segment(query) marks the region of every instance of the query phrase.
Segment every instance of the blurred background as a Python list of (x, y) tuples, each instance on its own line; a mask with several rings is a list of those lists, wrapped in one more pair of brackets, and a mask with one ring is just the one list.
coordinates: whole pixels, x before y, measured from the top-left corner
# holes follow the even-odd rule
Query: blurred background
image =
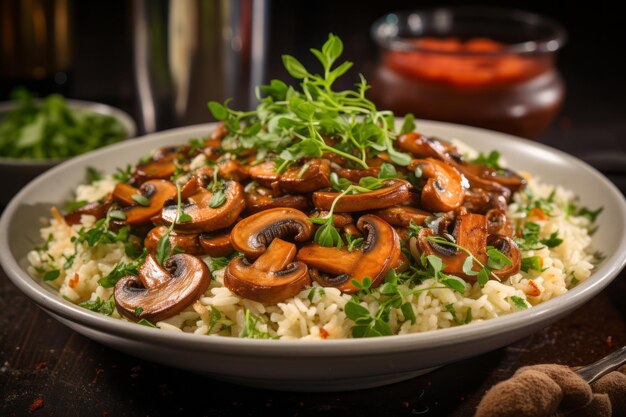
[[(396, 0), (380, 2), (342, 2), (323, 0), (305, 2), (248, 0), (216, 1), (179, 0), (174, 8), (165, 0), (117, 0), (82, 2), (74, 0), (0, 0), (0, 100), (6, 100), (14, 86), (22, 85), (41, 95), (58, 92), (70, 97), (107, 103), (127, 111), (138, 121), (140, 132), (159, 130), (181, 125), (212, 120), (205, 104), (211, 99), (220, 101), (233, 95), (235, 108), (250, 106), (250, 85), (274, 78), (289, 79), (280, 57), (284, 52), (296, 56), (306, 65), (316, 65), (308, 49), (321, 46), (329, 32), (339, 35), (345, 43), (344, 57), (356, 64), (337, 86), (350, 89), (360, 71), (369, 76), (376, 66), (379, 52), (370, 35), (370, 25), (384, 14), (395, 10), (420, 9), (443, 6), (441, 2)], [(626, 63), (621, 57), (626, 45), (620, 16), (608, 2), (595, 2), (582, 7), (563, 7), (555, 2), (528, 0), (502, 2), (482, 0), (481, 5), (504, 6), (541, 14), (560, 22), (568, 32), (568, 40), (558, 55), (557, 64), (566, 85), (565, 102), (550, 127), (541, 133), (539, 140), (581, 157), (607, 172), (618, 172), (625, 167), (626, 104), (624, 100)], [(451, 0), (444, 5), (475, 4)]]

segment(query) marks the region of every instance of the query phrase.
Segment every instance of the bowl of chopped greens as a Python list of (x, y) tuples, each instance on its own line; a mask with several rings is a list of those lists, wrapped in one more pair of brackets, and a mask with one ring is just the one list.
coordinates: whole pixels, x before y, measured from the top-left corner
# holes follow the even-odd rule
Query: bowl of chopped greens
[(35, 98), (25, 90), (18, 90), (13, 93), (11, 101), (0, 103), (0, 177), (11, 179), (6, 182), (0, 193), (0, 205), (5, 205), (17, 191), (32, 179), (52, 167), (67, 159), (135, 136), (136, 126), (132, 118), (126, 113), (113, 107), (100, 103), (68, 99), (58, 95), (51, 95), (42, 99)]

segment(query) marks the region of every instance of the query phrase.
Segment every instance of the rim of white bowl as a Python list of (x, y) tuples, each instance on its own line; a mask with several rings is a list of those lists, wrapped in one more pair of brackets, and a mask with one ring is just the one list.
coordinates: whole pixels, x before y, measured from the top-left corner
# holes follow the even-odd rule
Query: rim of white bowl
[[(20, 267), (10, 250), (8, 233), (10, 221), (18, 208), (23, 195), (46, 181), (48, 177), (70, 165), (77, 165), (101, 153), (122, 151), (127, 147), (147, 145), (156, 138), (172, 137), (195, 137), (189, 132), (206, 131), (216, 124), (210, 123), (173, 129), (143, 136), (132, 141), (125, 141), (76, 157), (53, 168), (32, 181), (14, 197), (6, 208), (0, 220), (0, 261), (7, 275), (17, 287), (42, 308), (80, 325), (116, 336), (156, 343), (167, 346), (184, 346), (185, 350), (229, 353), (233, 355), (250, 354), (257, 356), (273, 356), (277, 354), (290, 357), (353, 356), (356, 348), (362, 354), (374, 355), (433, 348), (482, 339), (487, 334), (491, 335), (509, 333), (539, 320), (547, 320), (564, 312), (573, 310), (598, 293), (612, 281), (626, 264), (626, 234), (622, 235), (616, 248), (593, 272), (591, 277), (566, 293), (529, 309), (467, 325), (425, 332), (374, 338), (314, 340), (263, 340), (216, 336), (204, 336), (186, 333), (170, 332), (139, 325), (92, 312), (64, 300), (50, 289), (46, 289)], [(626, 201), (618, 188), (590, 165), (564, 152), (539, 143), (498, 132), (455, 124), (417, 119), (419, 125), (426, 128), (443, 128), (456, 131), (495, 136), (501, 141), (518, 142), (544, 152), (550, 153), (577, 167), (582, 174), (592, 176), (603, 184), (611, 200), (615, 201), (622, 219), (626, 219)]]

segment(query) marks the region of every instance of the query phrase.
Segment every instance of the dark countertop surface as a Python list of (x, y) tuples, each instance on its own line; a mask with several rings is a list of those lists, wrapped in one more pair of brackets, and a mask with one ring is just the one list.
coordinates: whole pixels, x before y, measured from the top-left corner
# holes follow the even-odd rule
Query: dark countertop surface
[[(591, 363), (626, 343), (626, 272), (622, 272), (603, 292), (573, 313), (552, 325), (505, 348), (440, 368), (426, 375), (393, 385), (361, 391), (326, 393), (293, 393), (248, 388), (218, 381), (132, 357), (94, 342), (74, 332), (48, 316), (18, 290), (0, 270), (0, 416), (232, 416), (262, 416), (405, 416), (471, 416), (483, 393), (494, 384), (512, 375), (519, 366), (540, 363), (558, 363), (576, 366)], [(626, 86), (623, 75), (623, 64), (610, 64), (604, 59), (589, 60), (582, 58), (589, 45), (572, 35), (572, 48), (564, 53), (560, 66), (568, 87), (568, 95), (560, 116), (541, 138), (542, 142), (580, 157), (603, 171), (624, 193), (626, 189), (626, 104), (623, 97)], [(326, 26), (310, 36), (300, 35), (300, 40), (284, 37), (273, 50), (283, 51), (283, 46), (297, 46), (302, 53), (317, 43), (341, 16), (323, 21)], [(125, 97), (115, 101), (109, 98), (110, 103), (132, 108)], [(371, 56), (363, 52), (363, 46), (350, 53), (367, 55), (360, 64), (365, 65)], [(563, 17), (573, 24), (581, 23), (568, 12)], [(301, 35), (314, 20), (298, 30)], [(606, 9), (602, 17), (613, 16)], [(369, 12), (376, 17), (380, 9)], [(612, 32), (600, 35), (616, 35)]]

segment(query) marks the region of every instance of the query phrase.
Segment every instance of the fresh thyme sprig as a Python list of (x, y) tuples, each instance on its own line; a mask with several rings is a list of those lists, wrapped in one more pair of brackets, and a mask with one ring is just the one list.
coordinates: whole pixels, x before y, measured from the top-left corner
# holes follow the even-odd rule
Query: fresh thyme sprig
[[(227, 102), (221, 104), (213, 101), (207, 105), (215, 118), (224, 122), (228, 132), (222, 146), (235, 152), (240, 149), (255, 149), (261, 154), (271, 153), (277, 156), (276, 161), (277, 171), (282, 171), (295, 161), (305, 157), (320, 157), (326, 152), (334, 153), (358, 167), (367, 168), (367, 157), (380, 152), (386, 152), (394, 163), (403, 166), (408, 165), (411, 159), (409, 155), (398, 151), (393, 147), (393, 141), (400, 132), (396, 132), (394, 114), (389, 111), (379, 111), (373, 102), (366, 98), (365, 94), (369, 87), (362, 75), (354, 90), (333, 91), (333, 83), (351, 68), (352, 62), (336, 64), (343, 51), (343, 42), (337, 37), (331, 34), (321, 50), (311, 49), (323, 67), (323, 74), (316, 74), (304, 67), (300, 61), (289, 55), (283, 55), (283, 62), (290, 75), (300, 81), (300, 91), (278, 80), (273, 80), (267, 85), (261, 86), (257, 93), (260, 103), (255, 110), (243, 112), (230, 109)], [(408, 116), (403, 127), (414, 126), (412, 116)]]

